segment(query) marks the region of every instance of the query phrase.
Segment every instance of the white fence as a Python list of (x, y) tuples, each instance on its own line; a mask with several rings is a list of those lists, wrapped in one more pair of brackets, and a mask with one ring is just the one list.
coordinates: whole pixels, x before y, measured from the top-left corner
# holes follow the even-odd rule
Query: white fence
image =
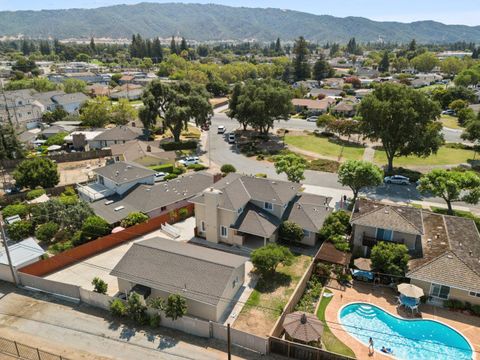
[(17, 272), (20, 284), (28, 288), (39, 290), (55, 295), (68, 298), (72, 300), (80, 301), (80, 287), (75, 285), (49, 280), (39, 277), (20, 272)]
[[(266, 354), (268, 349), (268, 339), (248, 333), (232, 328), (230, 330), (231, 343), (235, 345), (255, 351), (262, 354)], [(227, 327), (222, 324), (211, 322), (212, 330), (212, 337), (218, 340), (227, 341)]]
[(83, 302), (89, 305), (96, 307), (101, 308), (105, 310), (109, 310), (110, 302), (113, 298), (107, 295), (105, 295), (84, 289), (80, 287), (79, 289), (80, 299)]

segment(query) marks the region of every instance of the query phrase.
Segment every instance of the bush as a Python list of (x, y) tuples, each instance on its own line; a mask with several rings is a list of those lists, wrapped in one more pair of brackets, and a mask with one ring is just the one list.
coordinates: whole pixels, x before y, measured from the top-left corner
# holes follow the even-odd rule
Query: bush
[(113, 316), (117, 317), (121, 317), (125, 316), (127, 312), (127, 308), (124, 302), (117, 298), (111, 301), (109, 306), (110, 312)]
[(29, 213), (29, 207), (28, 205), (19, 203), (20, 204), (14, 204), (6, 206), (2, 211), (3, 217), (8, 217), (16, 215), (20, 216), (21, 218), (25, 218)]
[(156, 314), (155, 314), (149, 317), (149, 326), (152, 328), (158, 328), (160, 325), (161, 320), (160, 315)]
[(94, 287), (94, 292), (96, 292), (102, 294), (106, 294), (108, 289), (108, 284), (104, 281), (98, 277), (96, 277), (92, 280), (92, 284)]
[(47, 222), (47, 223), (39, 225), (35, 232), (35, 235), (37, 239), (43, 242), (50, 242), (54, 237), (58, 231), (59, 229), (59, 225), (53, 222)]
[(45, 190), (41, 188), (40, 188), (29, 191), (26, 195), (26, 200), (30, 200), (29, 201), (37, 198), (44, 194), (46, 194)]
[(11, 240), (17, 242), (22, 240), (32, 235), (34, 230), (34, 228), (32, 222), (25, 220), (21, 220), (8, 225), (6, 226), (8, 236)]
[(191, 170), (194, 170), (195, 172), (207, 169), (207, 167), (205, 165), (201, 164), (191, 164), (190, 166), (189, 164), (187, 168)]
[(480, 316), (480, 305), (472, 305), (471, 308), (471, 310), (475, 315)]
[(172, 173), (174, 168), (174, 165), (172, 164), (161, 164), (163, 165), (158, 165), (150, 167), (153, 171), (160, 172)]
[(189, 213), (187, 209), (186, 208), (182, 208), (178, 210), (178, 215), (181, 219), (185, 219), (188, 215)]
[(81, 230), (77, 230), (72, 236), (70, 240), (73, 245), (76, 246), (80, 245), (84, 242), (83, 235)]
[(172, 170), (172, 174), (179, 175), (184, 174), (186, 170), (184, 166), (179, 166), (177, 167)]
[(221, 169), (220, 169), (222, 173), (226, 174), (230, 173), (234, 173), (236, 172), (236, 168), (233, 165), (229, 164), (226, 164), (222, 165)]
[(110, 233), (110, 225), (102, 218), (98, 216), (94, 215), (86, 218), (82, 226), (82, 234), (84, 235), (84, 239), (95, 239), (99, 237), (104, 236)]
[(349, 220), (349, 215), (345, 211), (342, 210), (331, 213), (325, 220), (323, 226), (319, 233), (320, 237), (324, 240), (327, 240), (332, 237), (336, 235), (345, 235), (351, 231)]
[(126, 313), (129, 317), (131, 319), (140, 325), (145, 325), (148, 320), (148, 316), (146, 313), (147, 307), (143, 303), (141, 299), (139, 294), (135, 292), (131, 292), (128, 297), (126, 307)]
[(267, 178), (267, 174), (263, 173), (257, 173), (256, 175), (255, 173), (255, 177), (260, 178)]
[(62, 242), (56, 243), (52, 245), (48, 248), (48, 251), (54, 254), (57, 254), (62, 252), (73, 248), (74, 246), (71, 241), (64, 241), (66, 242)]
[(167, 174), (164, 178), (165, 181), (176, 179), (178, 176), (177, 174), (171, 173), (169, 174)]
[(140, 212), (133, 212), (129, 214), (121, 221), (120, 226), (127, 228), (132, 226), (138, 224), (146, 222), (149, 218), (148, 216)]
[(164, 150), (168, 151), (183, 150), (187, 150), (196, 149), (197, 147), (197, 141), (192, 140), (188, 140), (188, 141), (162, 143), (160, 145)]
[(283, 221), (281, 225), (280, 224), (279, 234), (281, 239), (286, 240), (290, 242), (299, 242), (303, 239), (304, 235), (304, 233), (302, 227), (295, 223), (290, 221)]
[(293, 255), (287, 247), (281, 246), (274, 243), (270, 243), (260, 248), (254, 250), (251, 254), (251, 260), (255, 268), (264, 276), (274, 273), (278, 265), (282, 264), (286, 266), (291, 265), (293, 261)]

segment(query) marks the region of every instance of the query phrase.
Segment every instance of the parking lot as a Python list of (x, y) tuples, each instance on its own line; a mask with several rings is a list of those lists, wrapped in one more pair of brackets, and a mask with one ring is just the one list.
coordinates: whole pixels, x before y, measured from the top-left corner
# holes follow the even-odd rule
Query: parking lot
[[(173, 241), (187, 241), (194, 236), (195, 219), (192, 217), (175, 224), (174, 227), (179, 231), (180, 235), (178, 238), (174, 239), (161, 230), (157, 230), (142, 236), (132, 241), (125, 243), (114, 248), (84, 260), (45, 277), (47, 279), (79, 286), (88, 290), (93, 290), (92, 281), (93, 277), (98, 277), (105, 281), (108, 285), (108, 295), (114, 296), (118, 291), (118, 287), (117, 278), (110, 275), (110, 271), (114, 268), (133, 243), (156, 237), (170, 238)], [(131, 231), (127, 229), (124, 231)]]

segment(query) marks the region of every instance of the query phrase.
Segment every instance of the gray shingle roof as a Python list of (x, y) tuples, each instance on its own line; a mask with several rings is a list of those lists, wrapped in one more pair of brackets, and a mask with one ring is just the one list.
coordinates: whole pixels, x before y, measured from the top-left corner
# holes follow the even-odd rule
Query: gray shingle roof
[(302, 193), (289, 206), (286, 210), (283, 219), (296, 223), (304, 229), (313, 232), (318, 232), (323, 225), (325, 218), (333, 211), (328, 205), (332, 199), (329, 198), (312, 194)]
[(159, 238), (153, 238), (142, 242), (134, 243), (115, 267), (110, 274), (135, 283), (171, 293), (180, 293), (186, 298), (214, 305), (218, 304), (225, 289), (232, 285), (228, 282), (235, 269), (244, 265), (247, 259), (239, 256), (215, 250), (186, 243)]
[(116, 162), (116, 163), (99, 168), (93, 170), (93, 172), (106, 178), (109, 179), (118, 184), (127, 183), (135, 180), (153, 176), (155, 172), (147, 168), (142, 167), (131, 163), (123, 162)]
[(142, 135), (142, 129), (133, 129), (129, 127), (125, 126), (118, 126), (113, 128), (105, 130), (105, 131), (95, 137), (94, 140), (99, 141), (128, 141), (136, 139)]
[(77, 92), (77, 93), (64, 94), (60, 95), (56, 95), (52, 97), (52, 100), (56, 103), (61, 105), (75, 103), (81, 103), (86, 101), (89, 99), (85, 94)]
[(274, 234), (281, 222), (281, 220), (276, 217), (267, 211), (266, 211), (251, 203), (248, 204), (238, 218), (236, 223), (231, 227), (238, 230), (238, 231), (266, 238), (270, 237)]

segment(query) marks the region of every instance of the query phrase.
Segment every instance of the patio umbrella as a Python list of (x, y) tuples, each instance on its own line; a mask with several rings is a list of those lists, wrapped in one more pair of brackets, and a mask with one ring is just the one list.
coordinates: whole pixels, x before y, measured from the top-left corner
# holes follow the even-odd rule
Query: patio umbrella
[(291, 338), (307, 343), (314, 341), (318, 341), (323, 333), (323, 323), (314, 316), (300, 312), (295, 312), (287, 315), (286, 316), (283, 323), (283, 326), (286, 332)]
[(403, 295), (407, 297), (414, 298), (418, 298), (423, 297), (424, 293), (423, 289), (422, 289), (417, 286), (410, 284), (406, 283), (402, 283), (397, 286), (398, 291)]
[(354, 265), (357, 269), (367, 271), (371, 271), (371, 261), (370, 259), (362, 258), (358, 258), (354, 260)]

